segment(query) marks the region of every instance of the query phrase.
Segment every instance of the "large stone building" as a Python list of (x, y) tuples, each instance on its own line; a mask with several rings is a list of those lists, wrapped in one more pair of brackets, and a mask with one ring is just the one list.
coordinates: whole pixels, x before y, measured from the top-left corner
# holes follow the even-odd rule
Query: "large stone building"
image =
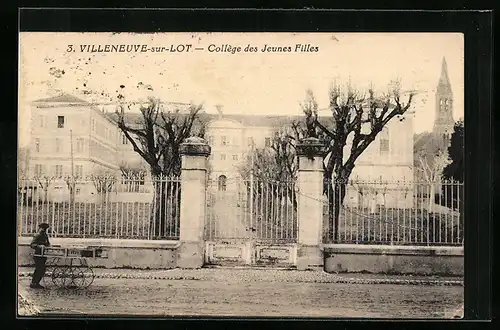
[[(109, 173), (120, 175), (120, 167), (126, 167), (148, 169), (147, 163), (133, 150), (132, 145), (117, 127), (115, 111), (117, 105), (97, 106), (69, 95), (40, 100), (33, 103), (31, 128), (30, 173), (36, 177), (44, 174), (61, 179), (72, 174), (78, 177), (84, 177), (92, 174)], [(219, 107), (219, 115), (203, 114), (207, 124), (206, 137), (213, 150), (209, 158), (211, 178), (223, 184), (239, 176), (239, 168), (243, 162), (248, 161), (249, 152), (254, 148), (268, 148), (275, 133), (295, 121), (303, 120), (303, 116), (268, 116), (247, 114), (243, 115), (224, 114)], [(357, 161), (351, 178), (369, 181), (409, 181), (413, 176), (413, 152), (412, 148), (413, 136), (413, 114), (410, 110), (403, 118), (394, 118), (377, 137)], [(77, 188), (77, 195), (95, 194), (95, 190), (89, 184)], [(348, 194), (348, 200), (359, 201), (359, 191), (367, 187), (353, 187)], [(52, 186), (64, 196), (65, 186), (60, 180)], [(126, 118), (133, 124), (140, 114), (129, 114)], [(330, 119), (324, 116), (325, 122)], [(177, 104), (182, 107), (187, 105)]]
[[(357, 160), (351, 178), (358, 183), (351, 186), (348, 191), (346, 202), (352, 204), (367, 203), (386, 204), (411, 205), (411, 186), (406, 187), (408, 191), (390, 192), (383, 194), (377, 194), (378, 186), (374, 183), (385, 182), (411, 182), (413, 178), (413, 112), (409, 111), (403, 118), (394, 118), (384, 129)], [(239, 177), (239, 169), (242, 163), (249, 161), (248, 156), (252, 149), (269, 147), (274, 134), (295, 121), (303, 120), (303, 116), (272, 116), (219, 114), (218, 116), (213, 116), (209, 122), (206, 133), (208, 141), (212, 148), (210, 159), (211, 178), (221, 189), (226, 189), (225, 182), (234, 182), (234, 179)], [(319, 118), (327, 123), (330, 117)], [(345, 160), (348, 156), (348, 149), (347, 145)], [(359, 200), (362, 194), (365, 201)]]
[[(68, 177), (74, 177), (81, 181), (89, 174), (114, 173), (118, 171), (118, 163), (117, 142), (119, 137), (116, 125), (104, 115), (103, 110), (85, 101), (70, 95), (65, 94), (54, 97), (35, 101), (31, 104), (31, 118), (30, 127), (31, 139), (29, 147), (30, 157), (28, 175), (38, 181), (38, 185), (34, 184), (30, 191), (37, 189), (47, 190), (48, 196), (42, 197), (55, 200), (66, 199), (68, 194)], [(95, 189), (90, 184), (77, 184), (75, 190), (76, 199), (84, 196), (95, 195)]]
[(102, 110), (87, 102), (70, 95), (62, 95), (53, 98), (37, 100), (33, 104), (31, 110), (31, 146), (30, 150), (31, 160), (30, 165), (32, 174), (39, 176), (43, 174), (58, 177), (64, 177), (72, 174), (78, 177), (82, 177), (104, 171), (118, 171), (117, 161), (118, 157), (117, 151), (118, 131), (116, 125), (103, 114)]

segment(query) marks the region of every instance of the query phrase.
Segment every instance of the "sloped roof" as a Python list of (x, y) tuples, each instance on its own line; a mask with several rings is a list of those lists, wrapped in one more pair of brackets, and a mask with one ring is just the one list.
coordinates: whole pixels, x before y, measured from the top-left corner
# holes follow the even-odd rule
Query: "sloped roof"
[(86, 101), (69, 94), (62, 94), (60, 95), (48, 98), (40, 99), (33, 101), (36, 103), (46, 102), (47, 103), (77, 103), (88, 104), (90, 103)]
[[(226, 119), (234, 120), (241, 123), (243, 126), (250, 127), (281, 127), (285, 125), (288, 125), (294, 121), (299, 121), (304, 120), (305, 116), (303, 115), (286, 116), (280, 115), (253, 115), (231, 114), (226, 114), (221, 118)], [(142, 115), (139, 113), (124, 113), (126, 123), (137, 123), (141, 121)], [(209, 122), (208, 121), (219, 119), (219, 114), (210, 114), (203, 112), (199, 114), (199, 118), (203, 121)], [(319, 117), (320, 122), (325, 125), (330, 125), (332, 121), (332, 116)], [(110, 119), (116, 122), (119, 116), (115, 113), (106, 113), (106, 116)]]

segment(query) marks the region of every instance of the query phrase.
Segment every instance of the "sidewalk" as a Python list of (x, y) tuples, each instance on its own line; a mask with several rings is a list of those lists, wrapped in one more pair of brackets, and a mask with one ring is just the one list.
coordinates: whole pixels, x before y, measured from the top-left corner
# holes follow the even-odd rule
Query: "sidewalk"
[[(228, 269), (170, 270), (155, 271), (96, 269), (98, 276), (90, 287), (84, 290), (66, 290), (56, 288), (48, 278), (44, 279), (46, 290), (29, 289), (29, 276), (19, 277), (19, 293), (40, 311), (39, 315), (54, 315), (115, 316), (124, 315), (175, 316), (243, 316), (266, 317), (356, 317), (393, 318), (445, 318), (463, 302), (464, 288), (457, 282), (453, 285), (439, 285), (447, 282), (442, 279), (433, 279), (434, 285), (426, 285), (430, 279), (405, 280), (403, 276), (396, 278), (388, 276), (353, 274), (336, 275), (318, 272), (260, 269)], [(29, 275), (30, 269), (25, 268), (21, 274)], [(409, 280), (413, 285), (400, 285)]]
[[(355, 274), (351, 273), (339, 274), (331, 274), (319, 271), (304, 271), (264, 268), (256, 268), (242, 267), (236, 268), (232, 267), (230, 268), (175, 269), (167, 270), (112, 269), (94, 268), (93, 270), (97, 278), (108, 279), (142, 279), (175, 280), (195, 280), (227, 282), (282, 282), (305, 283), (340, 283), (363, 284), (383, 284), (406, 285), (432, 285), (463, 286), (463, 279), (458, 277), (418, 276), (389, 275), (379, 274)], [(19, 273), (20, 277), (30, 277), (34, 268), (25, 267), (19, 267)]]

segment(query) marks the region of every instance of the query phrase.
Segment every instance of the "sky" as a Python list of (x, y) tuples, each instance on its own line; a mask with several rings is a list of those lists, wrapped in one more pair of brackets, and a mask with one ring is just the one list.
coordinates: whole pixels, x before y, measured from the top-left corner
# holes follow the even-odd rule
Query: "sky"
[[(52, 33), (24, 32), (20, 34), (19, 91), (19, 145), (29, 143), (30, 102), (65, 92), (92, 102), (114, 103), (121, 93), (126, 101), (140, 101), (149, 96), (159, 97), (162, 101), (202, 103), (207, 112), (215, 112), (215, 105), (222, 105), (224, 113), (292, 115), (301, 115), (300, 102), (304, 100), (307, 88), (313, 91), (320, 109), (328, 108), (328, 91), (333, 82), (343, 85), (349, 83), (363, 92), (373, 85), (376, 92), (385, 92), (389, 83), (398, 78), (401, 82), (403, 91), (418, 91), (413, 104), (415, 133), (432, 130), (435, 107), (434, 93), (440, 76), (442, 58), (446, 58), (449, 76), (454, 96), (454, 119), (463, 118), (464, 96), (464, 52), (463, 35), (456, 33), (157, 33), (147, 34), (125, 33)], [(190, 52), (81, 52), (82, 46), (122, 45), (143, 45), (146, 49), (192, 44)], [(209, 45), (241, 47), (240, 53), (208, 52)], [(291, 52), (260, 52), (264, 46), (291, 46)], [(297, 44), (314, 46), (318, 52), (294, 52)], [(258, 48), (256, 52), (244, 52), (247, 45)], [(67, 52), (70, 43), (75, 51)], [(406, 103), (407, 94), (401, 98)]]

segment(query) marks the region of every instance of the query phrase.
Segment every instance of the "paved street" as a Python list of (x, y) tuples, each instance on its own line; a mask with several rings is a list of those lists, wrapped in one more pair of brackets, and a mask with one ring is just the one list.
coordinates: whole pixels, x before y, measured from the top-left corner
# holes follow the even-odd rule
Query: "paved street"
[[(348, 281), (354, 279), (370, 281), (380, 279), (400, 281), (406, 277), (348, 274), (340, 276), (317, 272), (305, 272), (278, 270), (263, 270), (217, 269), (156, 271), (114, 270), (97, 270), (98, 277), (87, 290), (66, 290), (58, 289), (45, 280), (46, 290), (34, 290), (29, 288), (29, 277), (19, 277), (19, 292), (43, 313), (98, 314), (175, 315), (248, 316), (363, 317), (404, 318), (436, 318), (449, 317), (450, 312), (463, 303), (463, 285), (439, 285), (444, 279), (432, 279), (435, 285), (367, 284), (339, 283), (338, 280)], [(415, 281), (424, 278), (411, 278)]]

